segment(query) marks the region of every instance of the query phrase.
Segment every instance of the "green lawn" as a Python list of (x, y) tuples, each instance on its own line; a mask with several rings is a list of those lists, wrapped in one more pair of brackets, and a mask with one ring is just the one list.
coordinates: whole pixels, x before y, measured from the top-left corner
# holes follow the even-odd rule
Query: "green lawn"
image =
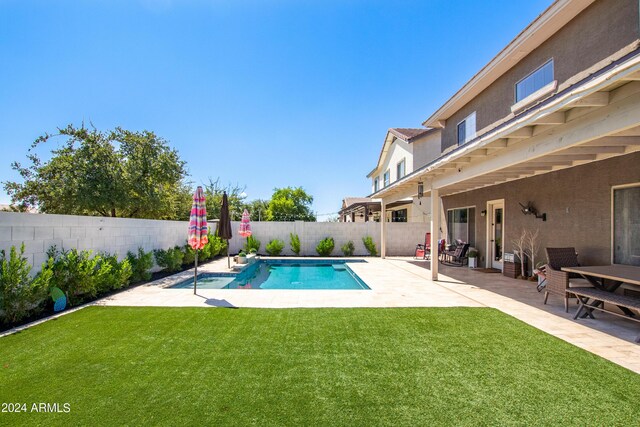
[(167, 425), (399, 425), (637, 425), (640, 414), (640, 376), (543, 333), (494, 309), (474, 308), (384, 309), (283, 309), (139, 308), (91, 307), (0, 340), (0, 402), (39, 403), (70, 403), (71, 413), (0, 413), (0, 424)]

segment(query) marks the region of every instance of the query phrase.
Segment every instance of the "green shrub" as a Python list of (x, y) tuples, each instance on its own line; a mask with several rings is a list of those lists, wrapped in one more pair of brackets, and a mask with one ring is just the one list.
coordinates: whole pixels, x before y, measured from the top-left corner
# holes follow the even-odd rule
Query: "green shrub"
[[(185, 265), (191, 265), (195, 263), (195, 256), (196, 252), (189, 244), (185, 244), (181, 249), (183, 255), (182, 264)], [(199, 251), (198, 256), (199, 261), (205, 261), (202, 253), (204, 249)]]
[(341, 247), (344, 256), (353, 256), (355, 249), (354, 243), (353, 241), (349, 241)]
[(363, 243), (370, 256), (377, 256), (377, 251), (375, 243), (372, 237), (370, 236), (366, 236), (362, 238)]
[(147, 281), (151, 279), (151, 274), (149, 270), (153, 267), (153, 252), (144, 252), (143, 248), (139, 247), (137, 256), (131, 252), (127, 252), (127, 258), (132, 270), (132, 274), (130, 279), (132, 283), (135, 283), (143, 281)]
[(249, 236), (248, 235), (247, 242), (244, 247), (245, 252), (250, 253), (252, 249), (255, 249), (256, 254), (258, 252), (261, 244), (262, 243), (253, 236)]
[(132, 266), (127, 258), (119, 263), (116, 255), (105, 254), (101, 254), (96, 256), (97, 260), (97, 268), (95, 272), (95, 285), (97, 293), (102, 293), (127, 286), (132, 275)]
[(300, 240), (298, 235), (293, 233), (290, 233), (290, 246), (293, 253), (297, 256), (299, 256), (301, 249)]
[(176, 247), (165, 250), (160, 249), (154, 250), (154, 254), (156, 262), (158, 266), (162, 267), (168, 271), (171, 272), (179, 271), (181, 268), (184, 255), (180, 247), (176, 245)]
[(43, 264), (43, 271), (34, 278), (31, 278), (30, 274), (32, 267), (24, 256), (24, 242), (18, 252), (12, 245), (8, 259), (4, 250), (0, 251), (0, 308), (2, 312), (0, 323), (15, 323), (41, 310), (48, 291), (51, 278), (51, 272), (46, 270)]
[(49, 260), (43, 267), (43, 272), (48, 270), (51, 274), (50, 285), (61, 289), (67, 296), (67, 301), (70, 306), (76, 305), (87, 299), (94, 298), (100, 293), (126, 286), (133, 274), (133, 267), (128, 258), (119, 263), (116, 255), (102, 254), (93, 255), (92, 251), (80, 251), (73, 249), (66, 251), (58, 251), (55, 245), (48, 250)]
[(98, 268), (98, 257), (92, 257), (92, 253), (88, 251), (80, 251), (73, 249), (66, 251), (58, 251), (54, 245), (48, 250), (49, 260), (46, 268), (52, 271), (52, 275), (51, 286), (59, 287), (67, 296), (67, 302), (70, 306), (75, 305), (81, 302), (86, 298), (91, 298), (96, 296), (98, 291), (95, 278), (95, 273)]
[(266, 252), (271, 256), (277, 256), (281, 254), (281, 253), (284, 248), (285, 243), (281, 240), (277, 239), (274, 239), (269, 242), (266, 246)]
[(330, 237), (328, 237), (320, 241), (316, 248), (317, 253), (321, 256), (330, 256), (335, 246), (334, 239)]
[(219, 255), (225, 251), (227, 244), (225, 240), (221, 238), (216, 235), (210, 236), (209, 241), (205, 248), (209, 247), (209, 259)]

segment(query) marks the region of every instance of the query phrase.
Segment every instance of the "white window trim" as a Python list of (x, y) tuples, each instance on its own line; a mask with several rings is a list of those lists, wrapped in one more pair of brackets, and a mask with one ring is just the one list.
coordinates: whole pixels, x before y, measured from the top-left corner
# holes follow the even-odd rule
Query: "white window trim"
[(552, 57), (546, 61), (535, 69), (519, 80), (514, 84), (514, 100), (515, 104), (514, 105), (519, 103), (529, 98), (536, 93), (541, 90), (547, 87), (549, 84), (546, 85), (542, 88), (528, 96), (517, 102), (517, 86), (522, 82), (540, 70), (544, 67), (550, 62), (553, 64), (552, 67), (554, 80), (551, 82), (555, 81), (555, 61), (553, 57)]
[(611, 231), (610, 242), (611, 253), (610, 254), (610, 261), (613, 266), (614, 262), (614, 237), (615, 233), (614, 226), (615, 214), (614, 209), (614, 196), (615, 190), (624, 189), (629, 188), (640, 187), (640, 182), (631, 183), (627, 184), (613, 186), (611, 187), (610, 210), (610, 214), (611, 222), (610, 227)]
[(518, 102), (511, 106), (512, 113), (514, 113), (525, 108), (549, 94), (555, 91), (557, 87), (557, 80), (554, 80)]
[(404, 174), (401, 176), (397, 176), (396, 179), (397, 180), (401, 179), (402, 178), (407, 175), (406, 170), (406, 158), (404, 158), (396, 164), (396, 174), (397, 174), (398, 168), (400, 165), (400, 164), (404, 163)]
[[(390, 169), (387, 169), (383, 174), (383, 188), (385, 188), (391, 185), (390, 173)], [(387, 184), (385, 178), (385, 177), (388, 173), (389, 179)]]
[[(456, 124), (456, 146), (460, 146), (465, 144), (470, 141), (476, 137), (477, 128), (476, 115), (476, 110), (462, 120)], [(458, 142), (458, 128), (461, 123), (465, 122), (465, 140), (461, 143)], [(469, 132), (468, 124), (473, 116), (474, 128), (472, 132)]]
[(380, 188), (379, 184), (380, 180), (379, 177), (376, 177), (374, 180), (373, 184), (374, 192), (376, 192), (380, 190)]
[[(476, 210), (476, 205), (470, 205), (468, 206), (464, 206), (452, 208), (447, 209), (446, 211), (445, 222), (447, 222), (447, 239), (448, 237), (448, 215), (449, 211), (467, 209), (467, 211), (472, 208)], [(474, 244), (477, 244), (476, 240), (477, 232), (477, 227), (475, 227), (474, 230), (474, 234), (473, 238)], [(467, 224), (467, 234), (469, 234), (469, 222)], [(468, 221), (472, 221), (471, 220), (468, 216)], [(475, 218), (472, 219), (475, 221)]]

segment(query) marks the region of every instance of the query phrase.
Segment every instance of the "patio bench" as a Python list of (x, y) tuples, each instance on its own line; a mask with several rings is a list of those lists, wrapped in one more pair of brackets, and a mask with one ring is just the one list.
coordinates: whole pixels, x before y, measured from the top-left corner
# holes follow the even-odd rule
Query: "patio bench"
[[(580, 316), (594, 318), (592, 312), (597, 310), (621, 317), (640, 322), (640, 317), (630, 310), (634, 310), (640, 313), (640, 299), (632, 296), (618, 294), (602, 290), (596, 288), (582, 287), (577, 288), (571, 288), (570, 292), (574, 294), (578, 299), (580, 304), (574, 318), (575, 320)], [(606, 308), (605, 303), (611, 304), (616, 306), (622, 310), (624, 314)], [(635, 341), (640, 343), (640, 336), (638, 336)], [(588, 300), (592, 300), (591, 304)]]

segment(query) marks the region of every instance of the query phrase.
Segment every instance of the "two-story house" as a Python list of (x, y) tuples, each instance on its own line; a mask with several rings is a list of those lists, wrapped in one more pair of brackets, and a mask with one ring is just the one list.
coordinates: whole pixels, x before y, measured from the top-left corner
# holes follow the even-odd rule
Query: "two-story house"
[[(424, 166), (439, 156), (441, 147), (440, 134), (440, 129), (426, 128), (391, 128), (387, 132), (376, 166), (367, 176), (371, 181), (371, 192), (375, 193), (410, 174), (417, 168)], [(386, 207), (385, 215), (387, 222), (431, 222), (430, 211), (430, 202), (428, 197), (420, 197), (416, 195), (397, 200)], [(381, 202), (368, 197), (346, 197), (343, 201), (340, 213), (340, 220), (345, 222), (380, 221)]]
[[(480, 251), (480, 266), (503, 269), (503, 254), (515, 252), (512, 242), (524, 231), (539, 232), (540, 260), (544, 260), (544, 247), (576, 247), (584, 264), (640, 264), (640, 87), (640, 44), (639, 5), (637, 0), (557, 0), (422, 124), (441, 130), (442, 155), (399, 180), (379, 189), (373, 196), (382, 200), (382, 210), (399, 200), (415, 196), (420, 188), (431, 197), (433, 216), (431, 226), (433, 248), (439, 237), (452, 241), (458, 239), (469, 242)], [(432, 263), (432, 277), (437, 278), (438, 264)]]

